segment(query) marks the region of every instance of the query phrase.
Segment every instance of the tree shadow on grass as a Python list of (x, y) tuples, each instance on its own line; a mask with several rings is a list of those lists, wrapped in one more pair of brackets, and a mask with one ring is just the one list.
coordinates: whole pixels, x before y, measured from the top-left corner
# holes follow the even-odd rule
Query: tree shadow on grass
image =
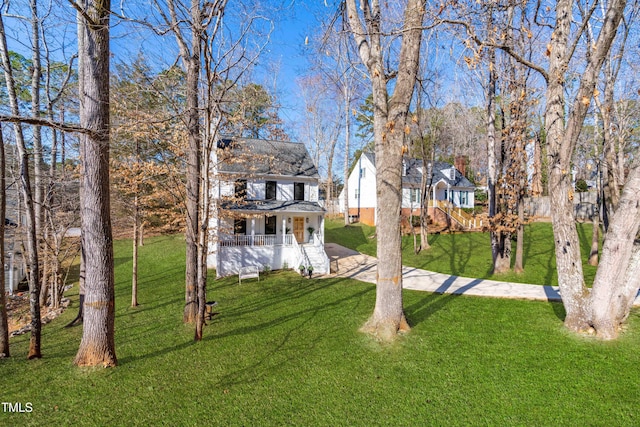
[[(253, 299), (228, 310), (223, 315), (224, 318), (231, 321), (237, 320), (264, 310), (270, 310), (283, 304), (292, 305), (301, 299), (317, 301), (309, 297), (314, 294), (320, 294), (321, 292), (330, 288), (342, 280), (337, 281), (327, 280), (320, 281), (314, 280), (300, 280), (304, 283), (291, 292), (291, 287), (287, 287), (286, 292), (278, 292), (277, 290)], [(224, 335), (230, 335), (246, 333), (253, 328), (261, 329), (267, 326), (280, 323), (289, 319), (294, 318), (304, 313), (338, 305), (338, 302), (344, 301), (350, 299), (350, 297), (331, 302), (323, 302), (319, 305), (313, 306), (308, 309), (296, 312), (279, 319), (271, 322), (267, 325), (256, 325), (233, 332), (229, 332)], [(375, 287), (367, 287), (360, 295), (375, 291)]]
[(154, 273), (150, 274), (145, 271), (141, 271), (139, 274), (139, 278), (138, 283), (139, 288), (147, 285), (151, 285), (161, 279), (166, 280), (169, 278), (177, 280), (184, 282), (185, 278), (184, 279), (185, 269), (183, 265), (169, 269), (165, 269), (158, 271), (156, 270)]
[(132, 263), (132, 258), (130, 257), (114, 257), (114, 269), (118, 267), (127, 263)]
[[(184, 342), (139, 355), (129, 355), (119, 360), (119, 364), (127, 364), (143, 359), (159, 357), (184, 349), (194, 344), (203, 345), (227, 338), (247, 335), (260, 336), (260, 332), (290, 324), (286, 329), (279, 342), (269, 353), (249, 366), (242, 369), (221, 379), (221, 383), (229, 384), (255, 380), (256, 370), (277, 352), (291, 352), (291, 357), (283, 361), (294, 360), (297, 356), (288, 343), (292, 334), (314, 321), (321, 312), (333, 312), (345, 303), (352, 302), (351, 311), (357, 311), (364, 300), (370, 301), (370, 295), (376, 291), (373, 286), (354, 287), (354, 291), (343, 297), (331, 298), (332, 293), (330, 288), (347, 279), (319, 280), (302, 280), (298, 288), (286, 287), (287, 292), (281, 292), (277, 289), (266, 289), (267, 293), (256, 296), (254, 292), (252, 298), (231, 307), (220, 306), (220, 314), (207, 323), (210, 328), (206, 329), (202, 343), (197, 343), (190, 337)], [(150, 325), (146, 323), (143, 331), (119, 339), (117, 343), (130, 345), (151, 335), (166, 333), (161, 322)], [(316, 327), (312, 328), (317, 337), (305, 341), (305, 351), (311, 351), (317, 342), (335, 333), (335, 325), (318, 322), (321, 331)], [(160, 307), (176, 303), (178, 299), (169, 299), (163, 303), (150, 306), (147, 310), (152, 311)], [(224, 322), (230, 329), (220, 332), (213, 327), (219, 322)], [(251, 287), (247, 286), (246, 292), (256, 291), (257, 286), (266, 286), (261, 283)], [(297, 307), (301, 308), (288, 311), (282, 307)], [(234, 375), (241, 379), (246, 376), (244, 380), (233, 380)], [(283, 363), (282, 356), (278, 356), (279, 363)], [(138, 314), (131, 311), (122, 315)], [(275, 366), (268, 366), (271, 371)], [(286, 313), (281, 316), (276, 313)], [(268, 370), (264, 368), (265, 375)]]
[(426, 320), (432, 315), (443, 308), (454, 299), (463, 295), (466, 291), (471, 289), (482, 282), (484, 279), (476, 279), (454, 291), (454, 293), (445, 293), (458, 277), (453, 275), (446, 279), (442, 284), (434, 293), (429, 293), (417, 302), (405, 308), (406, 315), (411, 326), (416, 325)]
[(120, 366), (125, 365), (136, 362), (140, 360), (157, 358), (175, 352), (185, 349), (194, 345), (195, 344), (199, 344), (192, 339), (194, 338), (190, 338), (185, 341), (175, 345), (158, 349), (154, 351), (147, 353), (142, 354), (130, 355), (123, 357), (118, 357), (118, 365)]
[[(126, 306), (126, 308), (118, 311), (115, 317), (116, 319), (124, 317), (136, 316), (149, 311), (154, 311), (165, 307), (174, 305), (178, 306), (182, 302), (183, 302), (185, 298), (175, 297), (164, 298), (164, 302), (159, 302), (163, 300), (156, 299), (145, 302), (144, 300), (136, 307), (131, 307), (131, 305)], [(140, 301), (140, 295), (139, 298)]]
[[(217, 341), (230, 337), (238, 337), (244, 335), (250, 335), (264, 337), (260, 332), (280, 327), (282, 332), (265, 338), (265, 344), (245, 363), (234, 364), (235, 369), (219, 377), (216, 386), (221, 388), (254, 383), (267, 376), (273, 376), (275, 371), (283, 370), (299, 362), (301, 356), (315, 353), (318, 345), (336, 334), (338, 330), (344, 328), (344, 324), (340, 322), (326, 322), (321, 314), (325, 312), (332, 313), (336, 312), (336, 308), (350, 302), (354, 303), (351, 311), (358, 312), (360, 305), (366, 300), (368, 304), (371, 299), (370, 294), (375, 293), (375, 288), (370, 286), (357, 287), (346, 296), (338, 298), (308, 298), (308, 293), (320, 292), (319, 297), (332, 294), (321, 291), (346, 279), (338, 279), (315, 289), (307, 289), (305, 301), (311, 301), (315, 303), (298, 310), (294, 310), (283, 316), (275, 316), (270, 318), (268, 313), (257, 314), (260, 320), (219, 334), (205, 336), (204, 341)], [(284, 295), (279, 303), (289, 305), (288, 298)], [(258, 311), (269, 310), (269, 305), (257, 309)], [(240, 312), (231, 312), (230, 317), (239, 316)], [(223, 314), (225, 321), (232, 322)], [(237, 317), (236, 322), (241, 323), (241, 319)], [(241, 310), (247, 310), (247, 305)]]
[(592, 226), (592, 223), (577, 223), (576, 225), (577, 233), (579, 238), (581, 253), (589, 253), (591, 248), (591, 244), (592, 236), (587, 236), (586, 231), (586, 226)]
[(554, 313), (556, 316), (560, 321), (564, 322), (566, 316), (566, 312), (562, 302), (558, 302), (552, 301), (550, 303)]
[[(466, 235), (464, 239), (460, 239), (458, 233), (451, 233), (451, 252), (449, 255), (452, 274), (459, 276), (464, 276), (466, 268), (470, 260), (474, 245), (469, 241), (471, 237)], [(466, 244), (460, 245), (458, 241), (466, 239)]]
[(313, 302), (312, 305), (305, 304), (304, 308), (276, 318), (272, 318), (267, 321), (228, 331), (210, 339), (239, 335), (258, 330), (266, 329), (310, 313), (315, 313), (337, 307), (352, 300), (356, 304), (355, 309), (361, 302), (364, 297), (375, 292), (375, 286), (363, 285), (361, 289), (356, 288), (346, 296), (337, 299), (325, 296), (334, 294), (330, 289), (348, 279), (336, 278), (338, 279), (312, 280), (292, 292), (279, 292), (278, 290), (267, 297), (240, 305), (223, 313), (224, 319), (232, 322), (247, 318), (247, 316), (253, 316), (260, 312), (265, 313), (265, 317), (271, 317), (270, 312), (281, 311), (283, 306), (293, 307), (299, 302)]

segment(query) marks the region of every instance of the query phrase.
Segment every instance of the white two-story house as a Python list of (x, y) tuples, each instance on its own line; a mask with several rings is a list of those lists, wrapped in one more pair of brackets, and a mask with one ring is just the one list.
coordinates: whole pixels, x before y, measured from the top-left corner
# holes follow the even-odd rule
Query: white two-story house
[(325, 211), (318, 203), (318, 172), (304, 144), (288, 142), (240, 138), (219, 140), (216, 154), (212, 157), (213, 166), (212, 205), (208, 258), (208, 267), (216, 269), (218, 277), (235, 274), (243, 267), (254, 266), (261, 270), (290, 268), (296, 270), (302, 265), (307, 268), (312, 265), (314, 274), (324, 274), (329, 272), (329, 261), (324, 250), (324, 219)]
[[(403, 159), (402, 182), (402, 214), (404, 218), (420, 215), (421, 207), (421, 198), (420, 189), (423, 175), (427, 173), (427, 182), (430, 186), (430, 193), (427, 197), (427, 207), (429, 215), (437, 221), (444, 220), (448, 217), (466, 227), (471, 226), (461, 209), (474, 207), (474, 193), (475, 187), (464, 175), (465, 161), (464, 157), (457, 157), (455, 166), (445, 162), (433, 162), (428, 164), (428, 170), (423, 170), (423, 160), (408, 158)], [(349, 215), (355, 220), (370, 225), (377, 225), (376, 161), (373, 153), (364, 152), (360, 156), (348, 178), (348, 195), (341, 192), (339, 199), (341, 212), (344, 212), (344, 198), (348, 197)]]

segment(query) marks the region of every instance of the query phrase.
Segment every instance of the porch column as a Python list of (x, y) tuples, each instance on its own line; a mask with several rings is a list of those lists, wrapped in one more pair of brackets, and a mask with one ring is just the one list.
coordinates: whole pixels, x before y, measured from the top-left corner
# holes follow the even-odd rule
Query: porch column
[(325, 217), (323, 216), (321, 217), (319, 233), (322, 245), (324, 246), (325, 241), (324, 240), (324, 233), (325, 221)]
[(284, 216), (282, 216), (282, 226), (281, 230), (282, 234), (282, 244), (285, 245), (286, 233), (286, 217)]
[(251, 218), (251, 243), (252, 247), (254, 245), (255, 227), (255, 218)]

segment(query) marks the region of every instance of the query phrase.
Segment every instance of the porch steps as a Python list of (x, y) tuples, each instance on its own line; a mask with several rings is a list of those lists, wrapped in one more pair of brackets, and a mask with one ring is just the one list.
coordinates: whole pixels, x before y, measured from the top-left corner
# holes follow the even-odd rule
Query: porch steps
[(454, 206), (450, 202), (446, 201), (437, 201), (429, 206), (434, 206), (444, 213), (461, 226), (465, 229), (475, 229), (482, 228), (483, 225), (482, 220), (478, 220), (471, 215), (467, 213), (460, 208)]
[(309, 263), (314, 266), (313, 273), (314, 275), (318, 274), (319, 275), (328, 274), (330, 271), (326, 271), (325, 260), (326, 254), (320, 252), (324, 250), (322, 246), (316, 246), (312, 244), (305, 244), (300, 246), (301, 247)]

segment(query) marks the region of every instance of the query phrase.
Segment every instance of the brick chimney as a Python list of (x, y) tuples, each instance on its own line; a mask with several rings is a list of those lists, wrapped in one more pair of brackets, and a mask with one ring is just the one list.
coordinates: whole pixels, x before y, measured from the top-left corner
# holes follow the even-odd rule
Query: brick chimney
[(467, 156), (456, 156), (454, 161), (454, 165), (457, 170), (463, 175), (461, 176), (466, 176), (466, 172)]

